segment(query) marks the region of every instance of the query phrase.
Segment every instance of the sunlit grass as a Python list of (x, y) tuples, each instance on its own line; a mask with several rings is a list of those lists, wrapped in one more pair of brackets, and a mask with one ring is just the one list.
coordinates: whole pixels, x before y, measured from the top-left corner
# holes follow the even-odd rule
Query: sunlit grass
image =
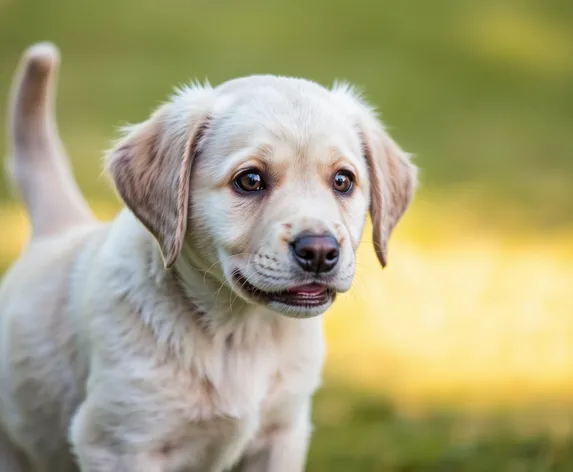
[(353, 292), (341, 300), (326, 320), (330, 344), (329, 373), (390, 394), (394, 401), (410, 408), (436, 403), (458, 406), (522, 405), (532, 402), (558, 402), (573, 399), (573, 252), (565, 239), (542, 237), (518, 239), (477, 233), (474, 237), (444, 240), (442, 245), (428, 245), (399, 238), (391, 245), (391, 264), (383, 271), (377, 266), (371, 249), (364, 243), (359, 258), (361, 264)]
[[(550, 236), (471, 230), (471, 219), (440, 207), (440, 212), (427, 203), (414, 208), (392, 239), (389, 265), (384, 271), (379, 267), (369, 243), (371, 230), (368, 226), (359, 254), (359, 267), (353, 290), (340, 298), (326, 318), (329, 352), (326, 372), (329, 378), (386, 395), (401, 407), (418, 409), (437, 404), (455, 406), (526, 405), (530, 403), (565, 402), (573, 397), (573, 254), (568, 234)], [(0, 208), (4, 228), (0, 243), (0, 262), (4, 267), (16, 256), (27, 235), (27, 221), (19, 206), (7, 205)], [(93, 208), (101, 217), (110, 218), (118, 207), (114, 203), (96, 203)], [(425, 234), (418, 230), (429, 219), (433, 220), (434, 230)]]
[[(491, 223), (480, 206), (463, 195), (429, 199), (423, 192), (398, 228), (390, 244), (390, 264), (384, 271), (378, 266), (370, 245), (370, 226), (359, 252), (359, 267), (353, 291), (339, 299), (334, 309), (325, 317), (329, 351), (324, 385), (313, 402), (315, 431), (309, 457), (309, 472), (488, 471), (573, 471), (572, 437), (573, 359), (573, 251), (573, 233), (564, 228), (549, 234), (510, 218), (507, 225)], [(29, 229), (21, 206), (12, 203), (0, 207), (4, 230), (0, 237), (0, 267), (6, 267), (25, 243)], [(97, 215), (105, 219), (112, 218), (119, 204), (106, 200), (91, 201)], [(514, 214), (508, 207), (501, 211)]]
[[(573, 353), (573, 253), (570, 233), (543, 235), (527, 229), (483, 229), (473, 217), (451, 205), (423, 200), (417, 202), (392, 239), (389, 266), (383, 271), (378, 265), (369, 243), (369, 226), (359, 253), (359, 267), (353, 291), (339, 299), (334, 309), (325, 317), (329, 351), (324, 386), (314, 400), (315, 431), (309, 456), (309, 472), (473, 471), (487, 472), (511, 470), (568, 471), (573, 469), (572, 443)], [(0, 235), (0, 267), (6, 267), (25, 243), (28, 230), (26, 218), (20, 206), (6, 204), (0, 208), (4, 231)], [(100, 217), (111, 218), (119, 206), (106, 200), (91, 205)]]

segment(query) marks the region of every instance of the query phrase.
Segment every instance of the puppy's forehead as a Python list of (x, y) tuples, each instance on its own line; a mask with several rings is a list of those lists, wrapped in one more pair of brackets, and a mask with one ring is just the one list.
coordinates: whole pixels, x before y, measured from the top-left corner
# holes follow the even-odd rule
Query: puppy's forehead
[(255, 76), (228, 82), (219, 87), (217, 100), (213, 111), (210, 144), (218, 148), (217, 154), (221, 155), (247, 148), (272, 148), (277, 147), (294, 152), (299, 155), (317, 152), (323, 155), (329, 154), (352, 155), (360, 154), (361, 141), (352, 118), (344, 113), (331, 92), (317, 84), (306, 80), (269, 76)]

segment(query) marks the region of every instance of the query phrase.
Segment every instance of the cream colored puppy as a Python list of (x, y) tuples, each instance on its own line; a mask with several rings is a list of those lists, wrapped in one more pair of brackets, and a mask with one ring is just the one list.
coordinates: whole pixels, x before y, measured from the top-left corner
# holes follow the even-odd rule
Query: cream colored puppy
[(330, 307), (337, 293), (349, 290), (355, 270), (355, 254), (369, 208), (374, 226), (373, 239), (380, 262), (385, 266), (389, 234), (409, 204), (415, 187), (415, 170), (406, 154), (392, 141), (369, 107), (347, 85), (327, 89), (307, 80), (269, 76), (255, 76), (233, 80), (217, 87), (194, 85), (180, 90), (145, 122), (129, 128), (107, 156), (106, 166), (125, 208), (111, 224), (96, 221), (73, 181), (57, 135), (52, 102), (58, 55), (55, 46), (39, 43), (26, 52), (14, 84), (11, 113), (12, 175), (31, 216), (32, 236), (26, 249), (6, 275), (0, 290), (0, 471), (41, 472), (217, 472), (227, 470), (261, 472), (301, 472), (304, 468), (310, 432), (311, 397), (320, 383), (324, 347), (320, 315)]

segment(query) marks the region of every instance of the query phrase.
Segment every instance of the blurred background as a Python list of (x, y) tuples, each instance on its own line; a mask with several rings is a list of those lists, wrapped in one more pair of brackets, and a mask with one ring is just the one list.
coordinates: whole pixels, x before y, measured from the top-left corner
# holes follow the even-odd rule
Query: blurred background
[[(307, 77), (325, 85), (342, 78), (358, 85), (375, 105), (397, 141), (417, 157), (422, 185), (412, 206), (391, 239), (389, 267), (382, 272), (373, 256), (368, 228), (360, 253), (355, 287), (326, 317), (329, 353), (323, 390), (316, 397), (314, 415), (316, 427), (308, 471), (573, 471), (573, 94), (573, 2), (569, 0), (422, 0), (337, 2), (332, 0), (282, 1), (166, 0), (159, 2), (128, 0), (0, 0), (0, 106), (5, 109), (9, 84), (20, 54), (32, 41), (54, 40), (63, 55), (58, 104), (59, 124), (81, 186), (99, 216), (110, 219), (120, 207), (101, 169), (101, 157), (121, 124), (143, 120), (179, 83), (208, 78), (212, 84), (246, 74), (269, 73)], [(29, 231), (25, 215), (4, 181), (0, 182), (0, 271), (5, 270), (25, 242)]]

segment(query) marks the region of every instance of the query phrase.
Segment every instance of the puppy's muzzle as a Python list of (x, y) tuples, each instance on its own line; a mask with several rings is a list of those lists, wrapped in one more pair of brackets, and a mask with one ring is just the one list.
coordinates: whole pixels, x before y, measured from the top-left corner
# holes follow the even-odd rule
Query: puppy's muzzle
[(291, 245), (291, 250), (295, 260), (300, 267), (305, 271), (320, 274), (328, 273), (335, 268), (339, 260), (340, 252), (340, 246), (336, 238), (330, 234), (315, 234), (303, 233), (294, 240)]

